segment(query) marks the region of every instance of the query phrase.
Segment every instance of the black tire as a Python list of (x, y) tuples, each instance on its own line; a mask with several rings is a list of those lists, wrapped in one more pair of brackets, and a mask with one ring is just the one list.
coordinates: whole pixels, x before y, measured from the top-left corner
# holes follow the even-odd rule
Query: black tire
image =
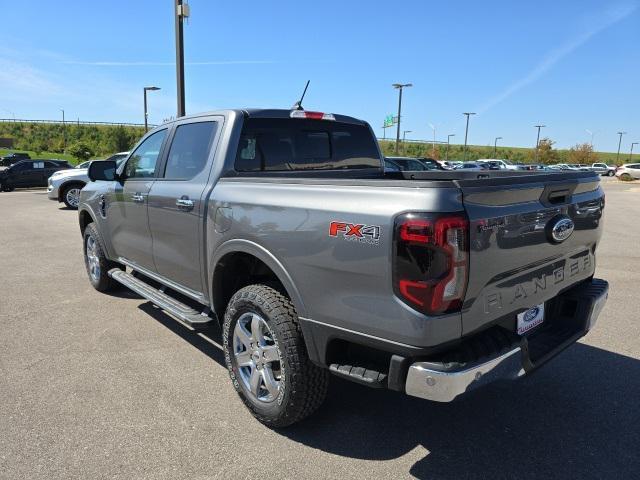
[[(328, 386), (328, 372), (312, 363), (309, 359), (293, 304), (287, 297), (273, 288), (263, 285), (250, 285), (236, 292), (230, 301), (226, 310), (223, 325), (223, 338), (225, 361), (234, 387), (245, 405), (258, 420), (269, 427), (285, 427), (302, 420), (310, 415), (320, 407), (326, 397)], [(235, 331), (238, 321), (250, 314), (257, 314), (266, 324), (267, 330), (265, 337), (277, 351), (279, 360), (270, 365), (276, 365), (273, 371), (278, 371), (280, 376), (277, 396), (271, 401), (260, 400), (246, 385), (246, 375), (241, 372), (236, 357)], [(252, 375), (256, 364), (252, 367), (245, 366), (243, 372), (250, 368)]]
[[(67, 208), (77, 210), (79, 201), (79, 192), (84, 186), (84, 184), (77, 183), (73, 183), (65, 186), (62, 192), (62, 199)], [(72, 193), (76, 191), (77, 189), (77, 197), (74, 199)]]
[(4, 183), (0, 183), (0, 191), (6, 192), (10, 192), (14, 190), (14, 187)]
[[(90, 282), (95, 289), (102, 292), (110, 291), (116, 288), (118, 283), (108, 275), (108, 271), (113, 268), (121, 268), (121, 265), (106, 258), (101, 237), (94, 223), (91, 223), (85, 227), (83, 242), (83, 249), (85, 265)], [(95, 258), (87, 253), (88, 245), (91, 247), (95, 246)], [(92, 267), (98, 268), (92, 271)]]
[(607, 176), (611, 177), (615, 175), (615, 172), (611, 170), (610, 170), (607, 172)]

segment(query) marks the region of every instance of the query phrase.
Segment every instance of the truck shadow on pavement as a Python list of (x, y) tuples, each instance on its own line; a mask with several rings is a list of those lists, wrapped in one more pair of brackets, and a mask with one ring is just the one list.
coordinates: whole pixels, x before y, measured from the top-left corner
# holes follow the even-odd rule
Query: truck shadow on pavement
[[(320, 411), (302, 423), (276, 432), (294, 441), (331, 454), (350, 458), (383, 461), (397, 459), (408, 454), (411, 464), (409, 472), (397, 472), (397, 479), (410, 474), (420, 479), (501, 478), (631, 478), (640, 471), (640, 360), (582, 344), (576, 344), (531, 376), (518, 381), (491, 385), (449, 404), (441, 404), (417, 399), (392, 391), (371, 389), (333, 377), (329, 396)], [(143, 304), (139, 308), (225, 368), (222, 350), (201, 336), (185, 328), (163, 312), (150, 304)], [(204, 335), (220, 345), (219, 330), (212, 330)]]

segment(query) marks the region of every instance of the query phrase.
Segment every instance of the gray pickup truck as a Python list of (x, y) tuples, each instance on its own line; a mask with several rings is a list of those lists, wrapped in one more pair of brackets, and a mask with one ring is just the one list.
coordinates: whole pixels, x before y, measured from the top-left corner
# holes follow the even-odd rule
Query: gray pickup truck
[(225, 360), (233, 386), (255, 417), (269, 426), (282, 427), (303, 419), (320, 406), (327, 392), (329, 373), (372, 387), (386, 388), (434, 401), (447, 402), (470, 390), (497, 380), (513, 379), (533, 371), (583, 336), (594, 324), (606, 300), (609, 284), (594, 277), (596, 248), (601, 237), (604, 193), (594, 172), (456, 171), (384, 172), (382, 155), (369, 124), (350, 117), (296, 109), (292, 110), (229, 110), (180, 118), (149, 131), (119, 168), (114, 162), (93, 162), (88, 172), (91, 182), (80, 192), (79, 219), (89, 280), (99, 292), (123, 284), (193, 329), (221, 326)]

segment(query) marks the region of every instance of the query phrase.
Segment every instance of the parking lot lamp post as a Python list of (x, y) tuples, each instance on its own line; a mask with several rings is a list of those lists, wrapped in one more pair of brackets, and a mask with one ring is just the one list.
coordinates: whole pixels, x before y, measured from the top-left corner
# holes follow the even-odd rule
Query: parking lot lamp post
[(404, 130), (403, 133), (402, 141), (403, 145), (403, 151), (406, 155), (406, 144), (405, 146), (406, 139), (406, 135), (407, 133), (411, 133), (413, 131), (408, 130)]
[(148, 119), (147, 98), (147, 91), (155, 91), (160, 90), (160, 88), (155, 86), (149, 86), (143, 88), (144, 103), (144, 128), (145, 134), (148, 130)]
[(545, 125), (536, 125), (533, 127), (537, 128), (537, 137), (535, 149), (535, 159), (534, 163), (538, 163), (539, 145), (541, 128), (543, 128), (547, 126)]
[(475, 115), (475, 112), (465, 112), (462, 114), (466, 116), (465, 142), (464, 140), (464, 153), (463, 158), (466, 162), (467, 154), (467, 141), (468, 137), (469, 119), (471, 115)]
[(619, 135), (619, 141), (616, 160), (616, 165), (619, 165), (619, 157), (620, 153), (622, 136), (628, 132), (620, 131), (616, 133)]
[(184, 64), (184, 54), (183, 27), (184, 19), (190, 17), (190, 9), (188, 4), (183, 4), (183, 0), (175, 0), (175, 33), (176, 55), (176, 76), (177, 98), (177, 118), (181, 117), (185, 115), (185, 97)]
[(455, 134), (449, 134), (447, 137), (447, 143), (445, 155), (445, 161), (448, 161), (448, 157), (450, 142), (450, 138), (453, 136), (455, 136)]
[(65, 117), (65, 113), (64, 109), (61, 109), (62, 115), (63, 135), (63, 152), (66, 151), (66, 130)]
[(631, 146), (629, 160), (630, 164), (632, 162), (632, 158), (634, 146), (638, 144), (638, 142), (635, 142), (631, 143)]
[(398, 105), (397, 124), (397, 131), (395, 149), (395, 153), (398, 154), (399, 152), (400, 132), (401, 126), (400, 128), (401, 122), (401, 116), (402, 96), (403, 88), (408, 87), (414, 86), (410, 83), (404, 84), (396, 83), (392, 84), (393, 88), (398, 89), (399, 91)]
[(503, 138), (501, 137), (496, 137), (494, 141), (494, 158), (497, 158), (497, 141)]

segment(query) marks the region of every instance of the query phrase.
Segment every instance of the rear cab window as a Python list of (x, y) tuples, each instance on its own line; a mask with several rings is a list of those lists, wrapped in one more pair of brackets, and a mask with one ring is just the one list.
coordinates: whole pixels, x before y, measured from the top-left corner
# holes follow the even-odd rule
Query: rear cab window
[(325, 120), (269, 118), (247, 118), (244, 124), (235, 162), (235, 170), (239, 172), (270, 172), (330, 170), (382, 169), (382, 163), (375, 140), (368, 126), (363, 124), (356, 124)]

